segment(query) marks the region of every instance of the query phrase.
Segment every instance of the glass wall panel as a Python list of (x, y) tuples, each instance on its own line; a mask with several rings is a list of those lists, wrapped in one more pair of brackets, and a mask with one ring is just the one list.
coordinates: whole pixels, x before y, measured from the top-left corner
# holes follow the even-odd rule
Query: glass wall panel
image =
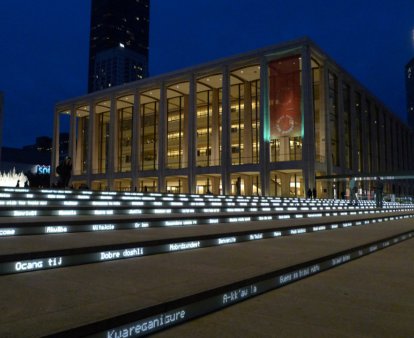
[(77, 175), (84, 174), (87, 172), (88, 148), (88, 141), (89, 115), (89, 106), (85, 106), (77, 109), (76, 114), (77, 119), (76, 124), (76, 158), (74, 162), (74, 174)]
[(302, 171), (288, 170), (290, 171), (272, 171), (270, 174), (270, 184), (269, 189), (270, 195), (285, 197), (304, 197), (304, 184), (303, 175)]
[(375, 105), (374, 112), (374, 121), (376, 128), (376, 137), (375, 146), (377, 157), (377, 171), (381, 171), (383, 169), (382, 166), (382, 160), (383, 156), (381, 148), (382, 141), (381, 143), (382, 137), (382, 124), (380, 118), (380, 113), (379, 108)]
[(231, 73), (230, 81), (231, 123), (230, 131), (231, 135), (231, 150), (232, 164), (236, 165), (252, 163), (258, 163), (259, 159), (259, 130), (260, 124), (259, 120), (260, 82), (260, 66), (255, 65), (236, 70)]
[(167, 91), (167, 168), (184, 168), (188, 166), (188, 146), (185, 140), (187, 131), (185, 125), (185, 123), (188, 117), (188, 103), (189, 85), (188, 81), (183, 83), (177, 84), (169, 87)]
[(301, 60), (300, 55), (297, 55), (273, 61), (269, 63), (269, 100), (270, 122), (270, 162), (293, 161), (297, 161), (302, 159), (302, 116), (301, 105), (302, 101), (301, 88), (301, 73), (302, 69)]
[(149, 193), (153, 193), (158, 191), (158, 178), (154, 177), (148, 177), (150, 178), (145, 178), (139, 179), (139, 184), (138, 182), (140, 192)]
[(371, 107), (371, 103), (367, 98), (365, 105), (365, 121), (366, 121), (365, 125), (366, 127), (362, 136), (362, 132), (361, 135), (361, 141), (363, 137), (364, 139), (364, 144), (365, 150), (368, 155), (368, 166), (367, 171), (370, 172), (374, 171), (374, 161), (372, 147), (372, 132), (374, 117), (372, 116)]
[(343, 112), (344, 130), (345, 162), (345, 166), (348, 170), (352, 168), (352, 161), (351, 138), (351, 94), (349, 85), (344, 83), (342, 87), (343, 97)]
[(109, 143), (110, 112), (111, 106), (109, 101), (102, 101), (96, 105), (96, 122), (97, 128), (96, 137), (97, 155), (97, 173), (106, 173), (108, 169)]
[(355, 97), (355, 115), (356, 113), (355, 120), (355, 142), (356, 146), (357, 158), (358, 171), (362, 173), (363, 167), (363, 156), (362, 151), (363, 153), (362, 144), (362, 108), (361, 95), (358, 91), (354, 93)]
[(328, 108), (329, 112), (329, 125), (331, 136), (330, 134), (331, 141), (330, 139), (331, 145), (331, 155), (332, 165), (337, 166), (339, 165), (339, 153), (338, 130), (338, 80), (336, 75), (330, 72), (329, 72), (328, 76), (329, 82), (329, 104)]
[(63, 161), (65, 157), (69, 155), (69, 142), (70, 120), (71, 112), (70, 110), (67, 110), (59, 112), (58, 116), (59, 122), (59, 129), (58, 133), (59, 139), (59, 158), (56, 159), (57, 161), (56, 165)]
[(141, 148), (139, 152), (139, 157), (140, 161), (139, 166), (141, 170), (156, 170), (158, 167), (158, 157), (157, 153), (158, 143), (158, 125), (159, 109), (160, 89), (154, 89), (154, 90), (145, 92), (140, 95), (140, 108), (141, 128), (140, 132), (141, 144)]
[(132, 118), (133, 112), (134, 98), (132, 95), (119, 98), (117, 101), (117, 116), (118, 120), (117, 127), (117, 144), (118, 146), (117, 157), (118, 155), (116, 171), (121, 172), (127, 172), (131, 171), (132, 142)]
[(197, 115), (196, 126), (197, 130), (196, 137), (196, 165), (199, 167), (207, 167), (220, 165), (221, 157), (221, 148), (222, 130), (221, 126), (222, 114), (222, 74), (216, 74), (210, 76), (204, 77), (197, 80)]
[(316, 162), (323, 163), (325, 162), (326, 152), (326, 148), (325, 141), (326, 137), (325, 124), (325, 115), (321, 107), (322, 100), (321, 95), (320, 89), (321, 83), (321, 72), (319, 64), (314, 60), (312, 60), (312, 72), (313, 94), (314, 123), (315, 143), (315, 158)]

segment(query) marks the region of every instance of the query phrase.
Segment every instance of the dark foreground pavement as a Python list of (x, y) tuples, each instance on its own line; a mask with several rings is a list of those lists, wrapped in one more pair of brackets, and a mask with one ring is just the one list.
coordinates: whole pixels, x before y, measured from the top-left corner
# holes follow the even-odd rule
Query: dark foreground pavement
[[(369, 243), (414, 229), (414, 219), (404, 219), (335, 230), (213, 247), (130, 259), (4, 276), (0, 277), (0, 337), (38, 337), (53, 334), (141, 309), (199, 293), (232, 283)], [(414, 337), (414, 240), (410, 239), (364, 257), (233, 306), (158, 334), (159, 337), (406, 337)], [(75, 236), (66, 236), (67, 240), (74, 240)]]
[(209, 338), (214, 337), (249, 337), (253, 338), (264, 337), (331, 337), (390, 337), (408, 338), (414, 336), (414, 240), (410, 240), (306, 279), (249, 300), (153, 336), (158, 338), (187, 337)]

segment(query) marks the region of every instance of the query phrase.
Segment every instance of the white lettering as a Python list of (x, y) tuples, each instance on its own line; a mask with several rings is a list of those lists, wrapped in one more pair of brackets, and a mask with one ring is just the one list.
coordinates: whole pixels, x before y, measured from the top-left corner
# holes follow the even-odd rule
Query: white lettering
[(137, 228), (147, 228), (149, 227), (149, 223), (147, 222), (136, 222), (138, 223), (134, 223), (134, 227)]
[(13, 216), (37, 216), (37, 211), (33, 210), (22, 211), (16, 210), (13, 212)]
[(288, 215), (279, 215), (278, 218), (281, 219), (288, 219), (292, 216)]
[(100, 260), (106, 260), (119, 259), (121, 255), (122, 254), (118, 251), (109, 251), (107, 252), (101, 252), (100, 255)]
[(169, 246), (169, 251), (175, 251), (191, 249), (198, 248), (200, 247), (200, 241), (195, 241), (197, 242), (190, 242), (171, 244)]
[(249, 239), (252, 240), (258, 240), (263, 239), (263, 233), (256, 233), (258, 234), (253, 234), (249, 235)]
[(173, 312), (169, 312), (165, 313), (143, 320), (134, 323), (127, 326), (122, 327), (115, 329), (108, 330), (106, 333), (106, 338), (127, 338), (141, 335), (142, 334), (148, 334), (155, 330), (159, 328), (166, 327), (176, 322), (179, 322), (184, 320), (186, 316), (185, 310), (174, 310)]
[(0, 236), (11, 236), (16, 234), (16, 230), (14, 229), (0, 229)]
[(113, 215), (113, 210), (94, 210), (94, 215)]
[(66, 233), (68, 230), (66, 226), (47, 226), (45, 232), (48, 233)]
[(272, 220), (272, 216), (259, 216), (259, 220)]
[(298, 229), (294, 229), (290, 230), (290, 234), (299, 234), (306, 233), (306, 228), (300, 228)]
[(143, 249), (144, 248), (135, 248), (131, 249), (125, 249), (122, 254), (124, 258), (125, 257), (129, 257), (140, 256), (144, 254)]
[(95, 231), (108, 231), (116, 229), (114, 224), (98, 224), (96, 225), (92, 225), (92, 230)]
[(15, 265), (15, 270), (18, 271), (26, 271), (31, 270), (42, 269), (43, 267), (43, 262), (42, 260), (40, 261), (35, 261), (21, 262), (17, 262)]
[(128, 214), (142, 214), (142, 210), (140, 209), (130, 209), (129, 211), (128, 209)]
[(237, 241), (236, 237), (229, 237), (225, 238), (219, 238), (218, 240), (218, 244), (220, 245), (234, 243)]

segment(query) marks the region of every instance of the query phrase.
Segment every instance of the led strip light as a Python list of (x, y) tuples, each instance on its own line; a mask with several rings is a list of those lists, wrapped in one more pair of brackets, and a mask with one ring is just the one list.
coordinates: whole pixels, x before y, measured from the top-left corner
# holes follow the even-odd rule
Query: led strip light
[(80, 327), (51, 335), (50, 337), (63, 336), (86, 336), (100, 338), (126, 337), (126, 338), (147, 336), (154, 333), (225, 308), (251, 298), (290, 284), (373, 253), (414, 237), (414, 230), (397, 235), (330, 255), (265, 274), (193, 295), (105, 320)]
[(412, 218), (414, 215), (400, 216), (361, 220), (339, 222), (321, 225), (316, 225), (298, 226), (286, 228), (276, 228), (272, 229), (237, 232), (229, 234), (222, 234), (206, 235), (198, 237), (190, 237), (171, 240), (172, 239), (144, 242), (119, 244), (96, 247), (72, 249), (57, 250), (45, 252), (38, 252), (6, 255), (0, 256), (0, 275), (29, 272), (50, 269), (86, 264), (103, 262), (151, 255), (155, 254), (168, 253), (238, 243), (255, 240), (259, 240), (329, 230), (363, 225), (380, 222)]
[[(75, 218), (70, 221), (61, 222), (56, 220), (43, 222), (41, 225), (39, 221), (9, 224), (0, 224), (0, 237), (4, 237), (28, 235), (62, 234), (66, 233), (89, 232), (111, 231), (120, 230), (129, 230), (153, 227), (179, 227), (199, 225), (263, 221), (327, 217), (352, 215), (375, 214), (383, 212), (412, 212), (414, 208), (408, 209), (369, 210), (331, 211), (283, 212), (279, 210), (275, 211), (244, 211), (244, 216), (239, 216), (239, 213), (232, 215), (221, 211), (213, 212), (211, 208), (205, 208), (201, 210), (204, 214), (197, 214), (196, 216), (194, 211), (188, 212), (188, 209), (183, 209), (185, 216), (181, 214), (169, 214), (163, 213), (150, 217), (140, 216), (139, 219), (131, 220), (127, 219), (114, 221), (113, 218), (107, 221), (102, 220), (98, 223), (94, 220), (86, 220), (80, 221)], [(216, 216), (211, 216), (212, 213), (216, 213)]]

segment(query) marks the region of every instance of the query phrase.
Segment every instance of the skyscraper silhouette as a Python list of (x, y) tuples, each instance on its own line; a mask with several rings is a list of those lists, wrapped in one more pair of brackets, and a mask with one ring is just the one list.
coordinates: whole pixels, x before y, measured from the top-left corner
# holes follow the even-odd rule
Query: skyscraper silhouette
[(100, 90), (114, 86), (141, 79), (148, 76), (149, 25), (149, 4), (150, 0), (92, 0), (90, 39), (88, 92)]

